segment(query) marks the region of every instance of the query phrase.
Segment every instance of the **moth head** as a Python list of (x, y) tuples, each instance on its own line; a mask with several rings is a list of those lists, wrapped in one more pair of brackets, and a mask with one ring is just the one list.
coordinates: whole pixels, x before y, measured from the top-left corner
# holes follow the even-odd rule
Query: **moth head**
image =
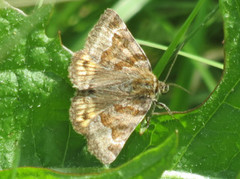
[(169, 90), (169, 85), (164, 82), (160, 81), (158, 82), (158, 86), (160, 94), (164, 94), (168, 92)]

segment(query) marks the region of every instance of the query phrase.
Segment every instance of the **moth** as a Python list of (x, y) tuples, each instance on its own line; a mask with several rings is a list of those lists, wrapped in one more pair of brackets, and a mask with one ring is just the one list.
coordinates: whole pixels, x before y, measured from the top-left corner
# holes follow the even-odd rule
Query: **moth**
[(158, 80), (152, 72), (150, 62), (142, 49), (134, 39), (127, 27), (116, 12), (107, 8), (97, 23), (90, 32), (86, 41), (84, 48), (74, 54), (69, 67), (69, 77), (73, 85), (77, 90), (75, 97), (71, 99), (70, 116), (70, 120), (76, 132), (85, 136), (87, 140), (88, 149), (90, 153), (94, 155), (104, 164), (109, 164), (113, 162), (119, 154), (128, 138), (141, 121), (144, 119), (149, 110), (155, 107), (159, 95), (167, 92), (169, 88), (167, 84)]

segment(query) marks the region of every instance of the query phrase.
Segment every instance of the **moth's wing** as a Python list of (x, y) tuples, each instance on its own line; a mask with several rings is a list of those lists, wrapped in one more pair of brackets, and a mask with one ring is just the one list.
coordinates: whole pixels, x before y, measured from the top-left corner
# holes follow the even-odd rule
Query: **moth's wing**
[(88, 131), (86, 131), (87, 127), (92, 120), (116, 101), (118, 100), (117, 96), (113, 95), (106, 96), (106, 94), (101, 93), (103, 92), (97, 92), (88, 90), (86, 91), (78, 91), (74, 98), (71, 99), (70, 116), (70, 120), (72, 123), (74, 130), (78, 132), (79, 133), (84, 134)]
[[(134, 99), (125, 99), (121, 101), (113, 102), (110, 95), (110, 99), (108, 96), (104, 95), (106, 97), (105, 100), (96, 98), (86, 97), (83, 99), (76, 97), (72, 104), (72, 111), (74, 115), (71, 116), (71, 120), (74, 128), (76, 132), (83, 134), (87, 138), (88, 144), (88, 150), (100, 160), (103, 164), (109, 164), (113, 162), (116, 158), (122, 149), (125, 143), (138, 124), (142, 121), (150, 107), (152, 102), (151, 99), (144, 98)], [(79, 115), (83, 117), (79, 117)]]
[(151, 70), (151, 66), (143, 50), (134, 39), (132, 35), (124, 23), (116, 12), (110, 9), (107, 9), (94, 27), (89, 34), (86, 42), (84, 50), (92, 57), (94, 61), (105, 67), (106, 69), (113, 70), (122, 70), (123, 67), (129, 67), (134, 66), (142, 69)]
[(82, 50), (78, 52), (77, 51), (73, 57), (70, 65), (68, 69), (69, 73), (69, 77), (73, 85), (79, 90), (93, 89), (95, 88), (114, 85), (120, 84), (125, 81), (131, 78), (130, 77), (129, 75), (123, 72), (117, 72), (113, 70), (108, 70), (103, 67), (94, 61), (90, 55), (83, 50)]
[(70, 79), (74, 86), (80, 90), (90, 89), (94, 89), (94, 88), (120, 84), (126, 81), (132, 80), (134, 78), (139, 76), (139, 72), (148, 70), (147, 71), (151, 70), (150, 64), (145, 54), (141, 48), (136, 42), (129, 31), (124, 23), (120, 18), (113, 10), (107, 9), (101, 17), (98, 22), (89, 34), (88, 38), (85, 45), (84, 49), (74, 54), (72, 61), (69, 67), (69, 75)]

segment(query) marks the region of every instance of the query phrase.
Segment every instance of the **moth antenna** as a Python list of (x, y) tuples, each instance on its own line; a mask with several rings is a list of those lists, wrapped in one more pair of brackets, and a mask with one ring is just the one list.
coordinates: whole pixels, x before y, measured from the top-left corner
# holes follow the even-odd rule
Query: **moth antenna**
[(182, 90), (191, 95), (191, 92), (185, 88), (177, 84), (173, 83), (166, 83), (170, 86), (172, 86), (177, 87)]
[(173, 61), (171, 65), (165, 78), (163, 82), (166, 82), (169, 76), (176, 61), (178, 54), (178, 53), (182, 48), (184, 45), (184, 43), (180, 44), (178, 48), (177, 48), (175, 52), (175, 56)]
[(163, 82), (166, 82), (170, 74), (170, 72), (171, 72), (174, 65), (176, 61), (178, 55), (176, 55), (171, 65), (165, 78)]

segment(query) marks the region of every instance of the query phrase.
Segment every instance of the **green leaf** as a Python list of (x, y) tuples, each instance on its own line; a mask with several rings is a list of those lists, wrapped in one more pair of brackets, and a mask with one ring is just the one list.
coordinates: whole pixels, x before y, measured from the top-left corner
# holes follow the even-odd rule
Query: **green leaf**
[[(87, 167), (102, 167), (101, 163), (87, 152), (86, 142), (83, 136), (76, 134), (73, 130), (69, 120), (69, 115), (70, 99), (73, 95), (74, 91), (70, 82), (69, 82), (67, 69), (69, 65), (70, 59), (72, 54), (63, 47), (60, 40), (48, 38), (45, 34), (44, 29), (47, 18), (52, 8), (47, 5), (28, 16), (4, 3), (5, 8), (0, 9), (0, 37), (2, 40), (1, 47), (1, 70), (0, 75), (1, 79), (0, 94), (1, 121), (1, 128), (5, 130), (1, 134), (1, 143), (0, 148), (1, 154), (0, 166), (4, 169), (15, 168), (12, 170), (7, 170), (2, 176), (12, 176), (20, 177), (28, 175), (49, 176), (49, 171), (40, 169), (25, 168), (19, 169), (17, 167), (26, 166), (47, 167), (65, 169), (63, 168), (81, 167), (79, 173), (92, 173), (100, 170), (99, 177), (120, 176), (121, 172), (124, 176), (161, 176), (162, 172), (171, 166), (171, 162), (177, 145), (177, 141), (174, 135), (157, 147), (142, 153), (148, 145), (151, 134), (142, 137), (138, 134), (134, 133), (128, 145), (113, 166), (118, 168), (106, 170), (102, 173), (103, 169), (87, 169)], [(134, 139), (139, 138), (137, 146)], [(16, 35), (9, 38), (9, 34)], [(147, 161), (151, 158), (151, 162)]]
[[(47, 37), (44, 30), (46, 22), (51, 11), (51, 7), (46, 6), (27, 16), (18, 10), (12, 8), (5, 4), (6, 8), (0, 9), (0, 119), (0, 165), (2, 169), (8, 169), (0, 172), (1, 177), (6, 178), (15, 176), (21, 178), (29, 176), (60, 178), (72, 177), (72, 174), (64, 175), (68, 173), (80, 173), (82, 177), (97, 177), (101, 178), (112, 177), (136, 177), (159, 178), (164, 170), (169, 169), (182, 171), (221, 178), (235, 178), (239, 172), (240, 160), (240, 142), (239, 136), (240, 124), (239, 117), (240, 113), (239, 108), (240, 87), (239, 82), (240, 73), (239, 69), (240, 49), (239, 25), (240, 20), (239, 5), (238, 1), (220, 0), (220, 6), (224, 18), (225, 48), (225, 68), (223, 77), (220, 84), (203, 105), (189, 113), (174, 114), (177, 120), (172, 120), (169, 115), (154, 116), (148, 131), (142, 137), (135, 131), (131, 136), (118, 158), (109, 168), (104, 168), (100, 162), (88, 153), (86, 146), (86, 141), (82, 136), (75, 133), (69, 121), (68, 111), (70, 106), (70, 100), (74, 92), (68, 78), (67, 68), (72, 54), (62, 46), (60, 39), (52, 39)], [(46, 169), (53, 168), (61, 173)], [(177, 128), (178, 139), (174, 134)], [(26, 166), (32, 167), (19, 168)], [(40, 168), (31, 168), (35, 166)]]
[[(64, 131), (68, 134), (69, 128), (68, 115), (68, 111), (70, 103), (69, 99), (74, 92), (67, 76), (67, 70), (70, 60), (71, 54), (62, 47), (60, 39), (51, 39), (46, 36), (44, 30), (45, 23), (51, 10), (51, 6), (47, 6), (35, 12), (31, 15), (27, 16), (22, 12), (12, 8), (5, 4), (5, 7), (0, 9), (0, 55), (0, 117), (1, 125), (0, 164), (1, 168), (10, 168), (14, 162), (15, 152), (19, 148), (21, 152), (20, 157), (19, 165), (41, 166), (48, 165), (53, 165), (61, 163), (63, 151), (59, 152), (59, 147), (66, 147), (67, 135), (62, 136), (58, 135)], [(51, 156), (55, 152), (56, 158), (51, 160), (46, 156)]]
[[(190, 112), (183, 114), (176, 114), (175, 117), (179, 120), (175, 121), (162, 123), (167, 136), (167, 132), (171, 133), (175, 127), (179, 130), (179, 144), (178, 153), (175, 157), (174, 165), (172, 170), (176, 170), (199, 174), (207, 176), (223, 178), (236, 178), (236, 177), (240, 170), (240, 137), (239, 133), (240, 129), (240, 122), (239, 118), (240, 114), (240, 102), (239, 98), (240, 94), (240, 60), (240, 29), (240, 12), (239, 14), (240, 5), (237, 1), (225, 0), (220, 0), (220, 6), (224, 20), (224, 32), (225, 36), (224, 40), (225, 58), (225, 67), (223, 76), (220, 83), (205, 103), (198, 108)], [(157, 119), (162, 121), (164, 119), (158, 116)], [(167, 115), (165, 120), (171, 120)], [(155, 141), (159, 141), (156, 137)]]
[[(121, 166), (114, 169), (96, 170), (93, 174), (87, 174), (87, 178), (88, 177), (101, 178), (119, 178), (123, 177), (126, 178), (140, 177), (149, 178), (156, 178), (160, 177), (164, 170), (168, 168), (171, 163), (172, 158), (176, 151), (177, 143), (177, 139), (175, 134), (169, 137), (169, 138), (156, 148), (151, 149), (135, 158), (127, 163)], [(41, 177), (60, 178), (58, 177), (70, 178), (70, 175), (66, 176), (65, 174), (57, 173), (55, 171), (43, 169), (31, 168), (25, 167), (27, 168), (21, 168), (17, 169), (15, 176), (19, 178), (30, 177)], [(0, 173), (1, 177), (9, 178), (12, 174), (12, 170), (6, 170)], [(78, 178), (85, 178), (86, 176), (80, 175), (79, 174)], [(71, 171), (69, 169), (67, 173), (75, 171), (76, 173), (76, 169)], [(64, 170), (57, 169), (63, 172)], [(77, 173), (81, 172), (79, 169)]]

